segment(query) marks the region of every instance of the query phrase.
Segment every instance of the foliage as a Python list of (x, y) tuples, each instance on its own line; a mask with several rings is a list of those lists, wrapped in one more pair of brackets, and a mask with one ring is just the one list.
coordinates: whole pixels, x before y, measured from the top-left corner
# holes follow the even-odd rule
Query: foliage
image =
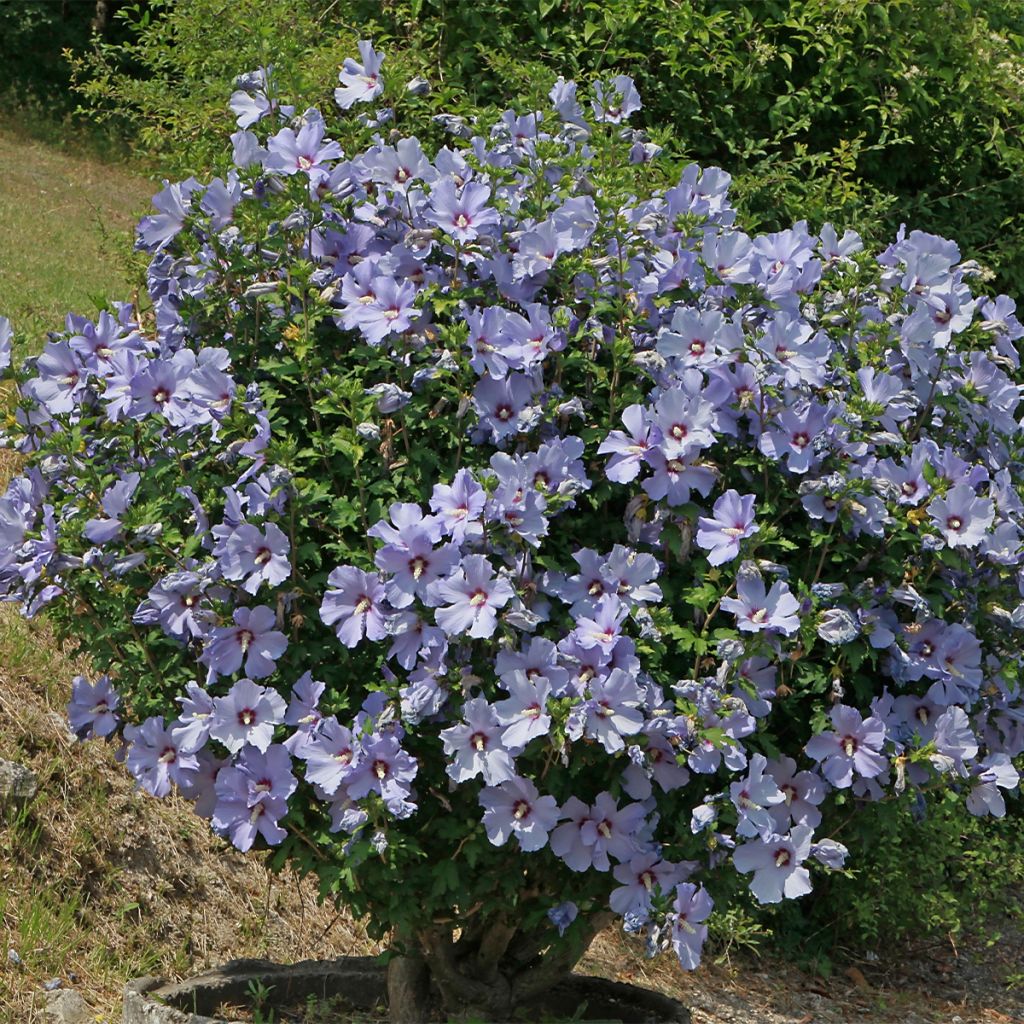
[(223, 154), (222, 141), (232, 121), (223, 101), (240, 69), (274, 64), (281, 89), (309, 104), (325, 103), (331, 94), (323, 87), (352, 43), (325, 28), (321, 21), (324, 5), (311, 0), (238, 0), (229, 4), (218, 0), (151, 0), (123, 5), (114, 16), (127, 38), (122, 41), (97, 41), (93, 50), (70, 50), (67, 57), (78, 93), (97, 119), (122, 119), (132, 126), (133, 141), (142, 151), (158, 155), (162, 166), (170, 173), (184, 175), (208, 171)]
[(321, 104), (322, 73), (360, 30), (393, 43), (404, 75), (424, 74), (434, 86), (437, 108), (464, 115), (482, 113), (514, 96), (521, 107), (535, 106), (557, 76), (634, 73), (646, 104), (642, 117), (652, 132), (683, 159), (726, 166), (735, 176), (734, 198), (752, 229), (777, 230), (799, 218), (853, 224), (873, 243), (889, 236), (901, 222), (957, 238), (966, 254), (996, 271), (999, 286), (1019, 293), (1024, 285), (1024, 205), (1016, 184), (1024, 170), (1024, 14), (1016, 0), (910, 0), (881, 4), (868, 0), (825, 0), (740, 4), (725, 0), (538, 0), (488, 0), (470, 5), (440, 0), (344, 0), (340, 3), (188, 0), (147, 14), (123, 11), (137, 42), (107, 45), (77, 58), (75, 78), (89, 105), (101, 110), (126, 113), (141, 125), (142, 142), (176, 161), (175, 170), (189, 172), (209, 165), (223, 121), (217, 99), (240, 65), (273, 64), (301, 106)]
[(784, 950), (821, 968), (832, 962), (840, 948), (874, 949), (884, 954), (904, 944), (915, 944), (926, 938), (979, 933), (993, 941), (1009, 916), (1019, 915), (1019, 904), (1011, 897), (1024, 883), (1021, 818), (979, 819), (969, 814), (955, 794), (947, 794), (924, 809), (913, 799), (871, 805), (849, 817), (840, 837), (857, 853), (857, 864), (850, 870), (825, 877), (806, 901), (772, 908), (762, 919)]
[(87, 46), (93, 29), (96, 12), (94, 6), (87, 4), (53, 4), (39, 3), (34, 0), (6, 0), (0, 7), (0, 62), (5, 74), (3, 85), (5, 106), (14, 98), (10, 93), (16, 84), (22, 99), (26, 93), (47, 104), (67, 108), (70, 82), (67, 69), (60, 66), (59, 57), (64, 48), (80, 50)]
[(439, 0), (403, 0), (382, 4), (354, 0), (352, 15), (370, 31), (414, 39), (450, 82), (458, 82), (475, 101), (491, 103), (518, 92), (529, 78), (623, 72), (634, 74), (646, 104), (645, 124), (665, 130), (684, 158), (725, 166), (736, 176), (736, 199), (749, 224), (759, 230), (778, 230), (800, 217), (854, 224), (869, 238), (883, 238), (904, 221), (921, 229), (956, 236), (968, 255), (998, 269), (1001, 286), (1020, 291), (1024, 278), (1024, 203), (1014, 185), (1024, 166), (1024, 14), (1016, 0), (949, 0), (938, 5), (925, 0), (880, 4), (867, 0), (831, 0), (742, 4), (721, 0), (681, 3), (671, 0), (544, 0), (535, 5), (496, 0), (467, 9)]
[[(810, 894), (811, 878), (842, 869), (848, 850), (832, 837), (861, 804), (960, 791), (971, 814), (1004, 816), (1024, 741), (1019, 697), (1022, 557), (1020, 327), (1011, 299), (976, 299), (956, 244), (915, 230), (873, 255), (855, 233), (805, 224), (754, 238), (737, 229), (725, 172), (690, 165), (677, 180), (647, 136), (627, 126), (642, 104), (629, 77), (596, 82), (586, 117), (572, 82), (557, 83), (548, 111), (504, 115), (485, 137), (449, 116), (450, 144), (429, 158), (416, 140), (389, 130), (429, 101), (398, 86), (380, 105), (342, 120), (358, 154), (346, 160), (319, 112), (297, 113), (264, 67), (239, 79), (230, 174), (167, 185), (139, 229), (152, 307), (117, 305), (95, 322), (69, 315), (65, 332), (13, 374), (20, 396), (8, 437), (29, 462), (0, 503), (0, 582), (31, 616), (44, 607), (109, 675), (76, 679), (69, 714), (78, 735), (122, 736), (129, 771), (154, 796), (179, 788), (240, 850), (266, 843), (395, 940), (400, 961), (422, 958), (450, 1007), (500, 1017), (558, 980), (613, 911), (656, 952), (671, 945), (686, 968), (698, 964), (711, 910), (752, 894), (763, 905)], [(360, 42), (361, 61), (346, 60), (333, 98), (344, 111), (381, 96), (380, 55)]]
[[(332, 101), (331, 79), (355, 45), (357, 34), (338, 14), (338, 5), (327, 0), (239, 0), (234, 4), (215, 0), (149, 0), (122, 6), (115, 15), (121, 37), (97, 41), (90, 51), (71, 49), (66, 54), (75, 88), (83, 103), (82, 112), (101, 122), (127, 123), (132, 127), (131, 142), (143, 153), (157, 155), (165, 172), (182, 177), (228, 167), (222, 142), (233, 121), (223, 101), (241, 69), (272, 66), (276, 89), (301, 107), (323, 107)], [(439, 87), (416, 105), (416, 128), (422, 138), (442, 138), (431, 126), (430, 115), (444, 109), (478, 113), (466, 105), (458, 83), (450, 88)], [(412, 51), (391, 56), (392, 74), (412, 78), (422, 65), (422, 56)], [(366, 136), (339, 124), (341, 142), (356, 144)]]

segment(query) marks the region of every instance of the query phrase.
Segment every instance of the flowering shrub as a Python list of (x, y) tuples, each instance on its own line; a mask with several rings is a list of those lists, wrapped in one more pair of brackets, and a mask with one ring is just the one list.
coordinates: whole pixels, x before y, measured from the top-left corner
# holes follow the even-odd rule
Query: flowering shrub
[[(826, 224), (751, 238), (736, 227), (724, 171), (690, 166), (667, 188), (654, 146), (626, 126), (641, 101), (628, 77), (598, 84), (586, 112), (571, 81), (554, 87), (551, 111), (506, 115), (486, 134), (448, 118), (452, 144), (431, 155), (393, 128), (399, 104), (356, 115), (370, 145), (346, 159), (321, 114), (280, 104), (264, 69), (240, 80), (232, 170), (224, 179), (167, 184), (139, 229), (151, 306), (120, 305), (92, 322), (77, 316), (14, 376), (20, 396), (6, 435), (26, 463), (0, 503), (2, 591), (76, 636), (105, 674), (75, 680), (69, 714), (77, 736), (121, 737), (128, 770), (154, 796), (178, 789), (239, 850), (268, 844), (395, 940), (406, 966), (423, 960), (446, 1003), (500, 1017), (557, 981), (613, 913), (654, 952), (671, 946), (685, 968), (698, 964), (719, 879), (739, 871), (761, 904), (799, 897), (847, 858), (829, 825), (838, 808), (958, 787), (972, 814), (1004, 815), (1024, 742), (1018, 631), (1023, 628), (1019, 325), (1011, 299), (975, 299), (955, 243), (913, 231), (876, 256)], [(337, 106), (355, 111), (384, 94), (380, 56), (365, 42), (340, 73)]]

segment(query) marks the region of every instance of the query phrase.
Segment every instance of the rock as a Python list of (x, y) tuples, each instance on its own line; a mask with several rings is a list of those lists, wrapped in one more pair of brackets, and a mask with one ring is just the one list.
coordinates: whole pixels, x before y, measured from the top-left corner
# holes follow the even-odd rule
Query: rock
[(38, 781), (36, 775), (28, 769), (18, 763), (4, 760), (0, 760), (0, 807), (7, 804), (22, 805), (33, 799), (38, 791)]
[(47, 995), (46, 1012), (56, 1024), (93, 1024), (95, 1018), (93, 1013), (83, 998), (77, 991), (70, 989), (60, 989)]

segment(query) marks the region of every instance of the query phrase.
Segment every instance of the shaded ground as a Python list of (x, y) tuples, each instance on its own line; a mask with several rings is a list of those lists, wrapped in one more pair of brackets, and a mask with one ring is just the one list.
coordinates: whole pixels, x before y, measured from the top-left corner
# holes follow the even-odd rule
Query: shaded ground
[(1024, 935), (1010, 931), (990, 949), (977, 944), (960, 950), (948, 941), (932, 942), (889, 955), (888, 960), (852, 961), (830, 979), (806, 974), (773, 957), (734, 956), (730, 962), (710, 963), (692, 974), (682, 974), (668, 956), (655, 961), (643, 961), (638, 947), (615, 932), (600, 936), (580, 969), (603, 976), (659, 989), (691, 1006), (694, 1024), (988, 1024), (1024, 1021), (1024, 987), (1009, 988), (1006, 981), (1020, 979), (1024, 970)]

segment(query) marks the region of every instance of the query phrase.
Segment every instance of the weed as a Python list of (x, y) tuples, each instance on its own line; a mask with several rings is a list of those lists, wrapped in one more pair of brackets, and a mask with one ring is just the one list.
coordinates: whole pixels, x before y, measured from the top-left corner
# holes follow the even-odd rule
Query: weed
[(254, 1024), (274, 1024), (275, 1016), (273, 1009), (268, 1007), (269, 998), (274, 986), (268, 986), (258, 980), (254, 979), (249, 982), (248, 989), (249, 998), (252, 1005)]

